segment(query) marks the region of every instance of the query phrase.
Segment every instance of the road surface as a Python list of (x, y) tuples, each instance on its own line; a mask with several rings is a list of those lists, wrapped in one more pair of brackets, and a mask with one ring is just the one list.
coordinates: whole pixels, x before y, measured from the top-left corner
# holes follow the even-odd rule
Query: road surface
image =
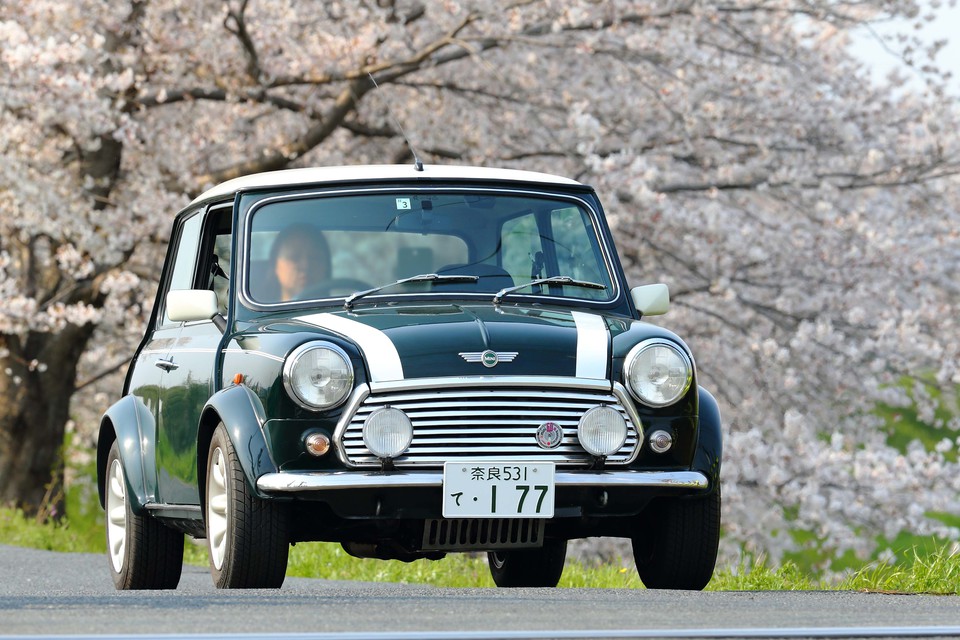
[(418, 585), (382, 584), (288, 578), (281, 590), (216, 591), (205, 568), (186, 566), (178, 590), (162, 592), (116, 592), (112, 586), (105, 555), (56, 553), (0, 545), (0, 636), (191, 636), (252, 637), (323, 638), (455, 638), (462, 640), (475, 638), (676, 637), (798, 637), (798, 633), (823, 637), (903, 637), (960, 636), (960, 596), (948, 596), (838, 592), (680, 592), (609, 589), (449, 589)]

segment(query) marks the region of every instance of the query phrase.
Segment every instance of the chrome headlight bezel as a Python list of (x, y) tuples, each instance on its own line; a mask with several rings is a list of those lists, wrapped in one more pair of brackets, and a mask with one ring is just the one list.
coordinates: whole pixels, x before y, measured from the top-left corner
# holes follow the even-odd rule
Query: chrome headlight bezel
[[(299, 406), (310, 411), (325, 411), (341, 405), (353, 392), (355, 379), (354, 370), (350, 359), (344, 350), (334, 344), (326, 342), (308, 342), (294, 349), (285, 359), (282, 372), (283, 385), (289, 397)], [(303, 393), (298, 377), (309, 374), (302, 368), (311, 366), (306, 359), (313, 351), (326, 351), (340, 359), (343, 366), (338, 372), (335, 383), (339, 390), (335, 388), (332, 397), (325, 401), (319, 402)]]
[[(689, 390), (693, 380), (694, 370), (694, 363), (688, 354), (676, 343), (662, 338), (655, 338), (642, 341), (633, 347), (628, 354), (624, 362), (623, 376), (625, 385), (633, 397), (645, 406), (656, 408), (666, 407), (674, 404), (683, 398)], [(655, 396), (648, 391), (645, 393), (638, 380), (642, 373), (637, 368), (643, 366), (642, 357), (651, 355), (651, 350), (656, 350), (668, 357), (676, 357), (675, 365), (683, 369), (678, 375), (669, 374), (675, 380), (671, 386), (673, 390), (666, 394)]]

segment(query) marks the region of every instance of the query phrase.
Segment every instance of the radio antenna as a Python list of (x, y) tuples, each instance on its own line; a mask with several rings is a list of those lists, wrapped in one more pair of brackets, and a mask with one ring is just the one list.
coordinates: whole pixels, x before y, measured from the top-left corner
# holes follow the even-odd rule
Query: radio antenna
[[(394, 114), (390, 107), (389, 103), (386, 103), (387, 111), (390, 117), (393, 121), (395, 125), (400, 132), (414, 159), (414, 170), (422, 172), (424, 169), (423, 164), (419, 157), (417, 152), (399, 121)], [(375, 89), (379, 90), (380, 88), (372, 73), (367, 73)]]

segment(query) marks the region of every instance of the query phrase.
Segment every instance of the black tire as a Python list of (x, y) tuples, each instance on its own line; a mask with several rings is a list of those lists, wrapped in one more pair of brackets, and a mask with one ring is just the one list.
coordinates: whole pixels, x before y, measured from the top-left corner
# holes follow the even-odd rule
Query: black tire
[(535, 549), (492, 551), (488, 552), (488, 563), (493, 580), (498, 587), (556, 587), (561, 577), (564, 568), (567, 540), (545, 540), (543, 548)]
[(205, 489), (206, 501), (205, 520), (212, 578), (216, 588), (279, 588), (284, 581), (289, 553), (288, 523), (286, 513), (281, 505), (258, 498), (249, 487), (235, 451), (224, 426), (220, 424), (214, 432), (208, 455)]
[(703, 590), (712, 577), (716, 562), (720, 535), (720, 515), (721, 497), (719, 486), (715, 492), (702, 498), (674, 499), (661, 499), (645, 510), (637, 532), (632, 539), (634, 556), (639, 577), (646, 587), (652, 589)]
[(138, 515), (133, 512), (128, 494), (125, 472), (119, 453), (119, 443), (114, 440), (107, 459), (104, 493), (105, 497), (105, 521), (108, 565), (117, 590), (176, 589), (181, 576), (184, 548), (184, 534), (168, 527), (158, 520), (145, 513)]

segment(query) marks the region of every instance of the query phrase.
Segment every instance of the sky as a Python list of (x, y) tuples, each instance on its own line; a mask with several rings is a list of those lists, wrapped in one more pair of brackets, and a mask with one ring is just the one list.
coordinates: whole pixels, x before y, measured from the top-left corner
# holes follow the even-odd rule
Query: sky
[[(919, 30), (914, 27), (914, 21), (900, 21), (875, 27), (875, 31), (881, 35), (890, 36), (898, 32), (914, 33), (921, 36), (924, 42), (931, 43), (941, 39), (949, 41), (936, 57), (940, 67), (953, 73), (951, 83), (953, 95), (960, 96), (960, 6), (943, 6), (935, 9), (936, 20), (925, 22)], [(879, 80), (892, 68), (900, 63), (894, 55), (885, 49), (869, 34), (862, 32), (859, 37), (854, 37), (853, 52), (873, 67)], [(904, 66), (904, 73), (907, 77), (916, 76), (916, 72)]]

